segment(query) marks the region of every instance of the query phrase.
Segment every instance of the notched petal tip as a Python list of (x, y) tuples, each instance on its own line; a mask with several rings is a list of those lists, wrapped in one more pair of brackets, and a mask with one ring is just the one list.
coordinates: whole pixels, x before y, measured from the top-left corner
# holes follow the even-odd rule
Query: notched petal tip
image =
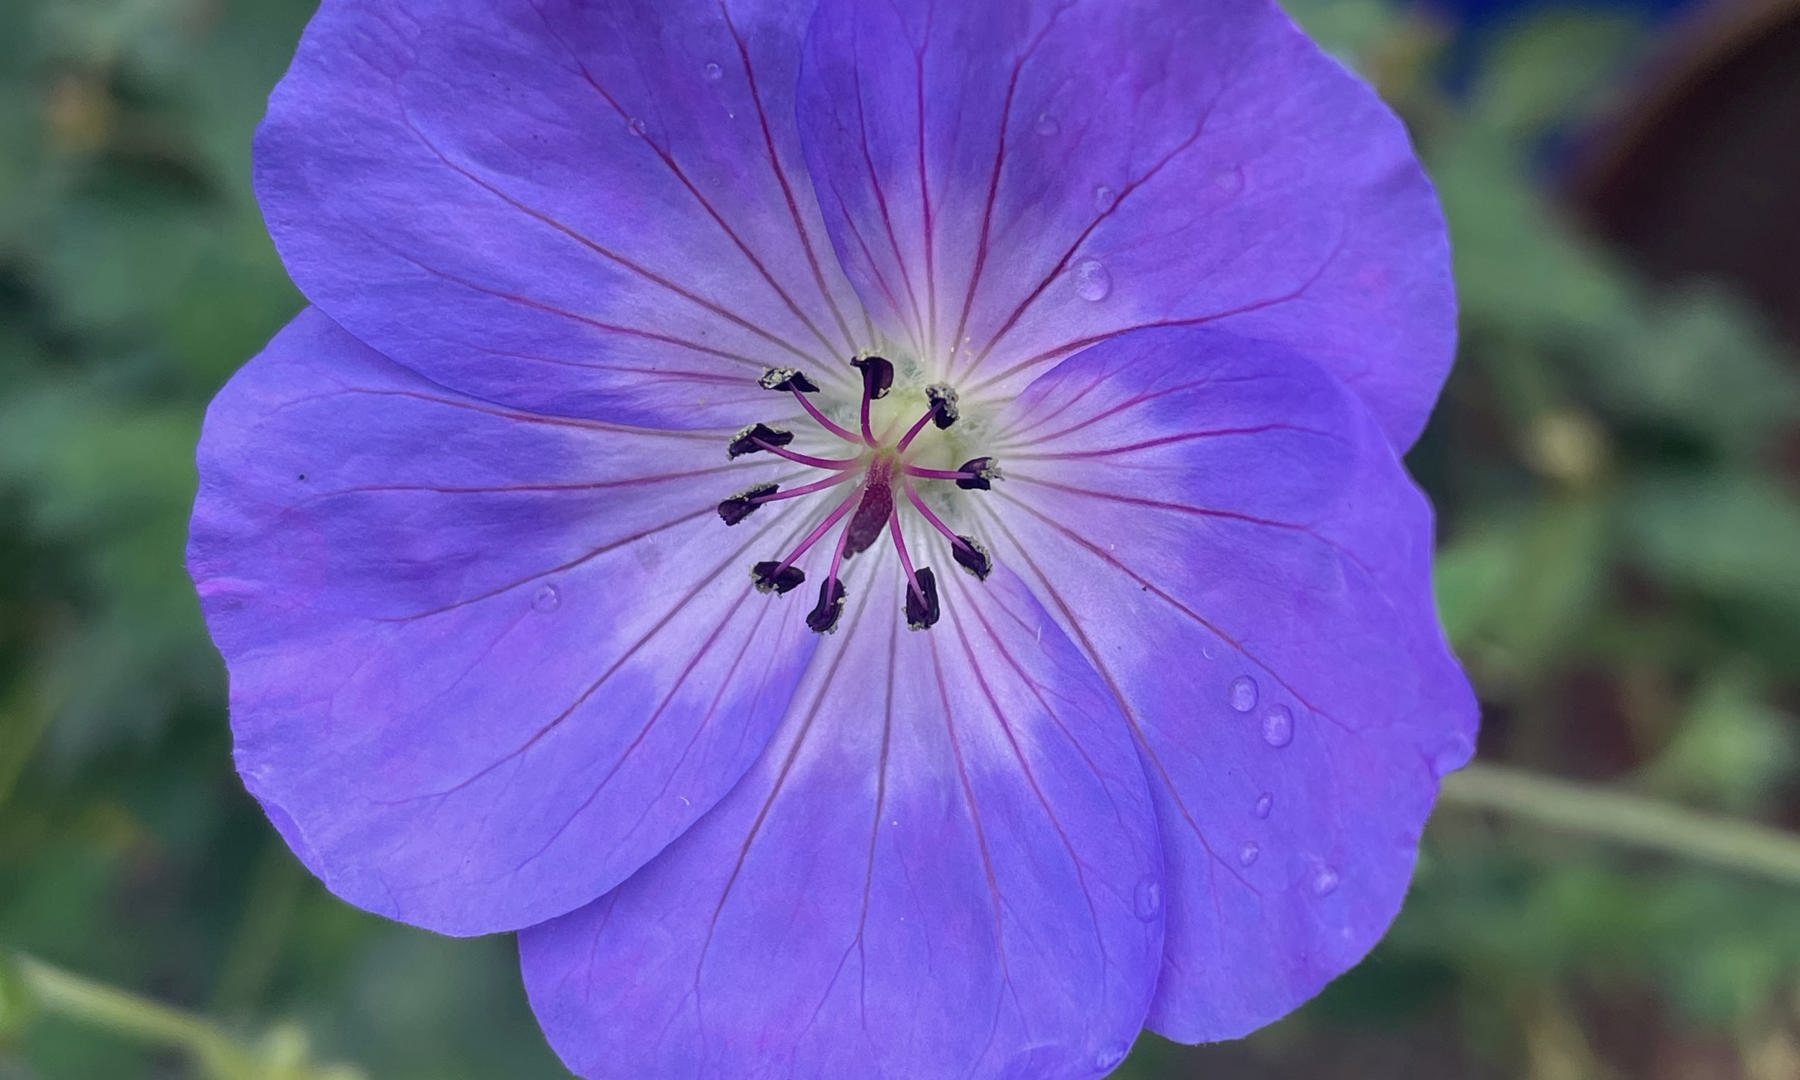
[(917, 590), (909, 586), (906, 591), (904, 612), (910, 629), (917, 630), (927, 629), (936, 624), (941, 615), (938, 592), (934, 572), (928, 567), (919, 567), (916, 573)]
[(813, 393), (818, 391), (819, 387), (797, 368), (790, 367), (768, 368), (759, 380), (759, 385), (765, 389), (779, 391), (794, 391), (802, 393)]
[(744, 428), (734, 436), (728, 447), (728, 455), (732, 460), (747, 454), (761, 452), (771, 446), (785, 446), (793, 442), (794, 436), (792, 432), (771, 427), (765, 424), (757, 423)]
[(718, 515), (727, 526), (735, 526), (744, 520), (761, 505), (761, 501), (779, 491), (779, 485), (774, 483), (763, 483), (751, 487), (720, 502), (717, 506)]
[(957, 392), (947, 384), (933, 384), (926, 387), (925, 391), (928, 401), (933, 409), (933, 422), (940, 431), (950, 428), (960, 417)]
[(886, 397), (893, 383), (894, 371), (892, 363), (883, 357), (873, 355), (854, 358), (849, 362), (862, 373), (865, 397), (869, 400), (879, 400)]
[(806, 617), (807, 626), (817, 634), (835, 633), (847, 593), (840, 579), (830, 578), (821, 584), (818, 602)]
[(797, 567), (790, 565), (786, 566), (776, 561), (763, 561), (755, 564), (751, 570), (752, 579), (758, 591), (766, 593), (784, 594), (791, 591), (805, 581), (805, 574)]
[(956, 539), (958, 543), (952, 546), (953, 557), (959, 566), (979, 580), (986, 581), (993, 568), (992, 556), (985, 547), (971, 537), (959, 535)]

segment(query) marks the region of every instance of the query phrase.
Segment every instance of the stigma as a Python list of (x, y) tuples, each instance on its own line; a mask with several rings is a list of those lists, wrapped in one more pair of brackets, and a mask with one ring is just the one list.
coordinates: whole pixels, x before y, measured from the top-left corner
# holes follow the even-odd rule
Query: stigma
[[(1001, 473), (993, 457), (976, 457), (953, 469), (930, 468), (914, 463), (915, 445), (928, 428), (948, 431), (961, 417), (956, 391), (945, 384), (925, 387), (925, 411), (895, 440), (878, 434), (872, 421), (872, 404), (887, 397), (893, 388), (894, 366), (881, 356), (860, 356), (849, 361), (861, 376), (862, 389), (858, 431), (835, 422), (809, 399), (820, 388), (798, 368), (769, 369), (758, 382), (766, 390), (791, 394), (815, 424), (851, 450), (847, 457), (821, 457), (790, 450), (794, 433), (765, 423), (752, 424), (734, 435), (726, 448), (730, 459), (764, 452), (822, 472), (820, 480), (785, 489), (774, 483), (761, 483), (718, 502), (717, 513), (726, 526), (735, 526), (765, 505), (800, 499), (849, 484), (852, 490), (782, 559), (758, 561), (750, 569), (755, 588), (778, 596), (795, 590), (808, 579), (799, 562), (829, 537), (835, 539), (815, 605), (806, 616), (807, 627), (820, 634), (836, 630), (847, 594), (841, 575), (845, 563), (888, 537), (897, 552), (906, 587), (902, 613), (910, 629), (925, 630), (936, 624), (941, 613), (936, 575), (928, 564), (915, 566), (902, 532), (900, 508), (908, 504), (949, 543), (953, 562), (979, 580), (986, 580), (994, 565), (988, 550), (973, 538), (956, 533), (930, 507), (919, 491), (920, 484), (953, 483), (962, 490), (988, 490)], [(813, 556), (814, 569), (826, 559)]]

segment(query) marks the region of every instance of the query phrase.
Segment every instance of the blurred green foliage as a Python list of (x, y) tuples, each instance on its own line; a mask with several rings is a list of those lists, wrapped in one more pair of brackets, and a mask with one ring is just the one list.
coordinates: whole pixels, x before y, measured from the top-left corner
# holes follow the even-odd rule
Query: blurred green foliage
[[(382, 922), (335, 902), (294, 863), (231, 773), (221, 666), (206, 639), (181, 561), (197, 428), (210, 394), (301, 304), (269, 246), (249, 188), (250, 134), (311, 8), (305, 0), (12, 0), (0, 5), (0, 931), (0, 945), (209, 1016), (253, 1042), (305, 1030), (326, 1058), (352, 1061), (383, 1080), (561, 1076), (526, 1010), (508, 940), (451, 941)], [(1583, 238), (1547, 192), (1544, 140), (1587, 117), (1644, 49), (1644, 31), (1625, 19), (1554, 10), (1478, 43), (1467, 95), (1447, 96), (1433, 76), (1450, 43), (1446, 29), (1383, 0), (1309, 0), (1291, 5), (1322, 39), (1373, 78), (1413, 125), (1451, 218), (1462, 290), (1464, 352), (1438, 415), (1410, 462), (1441, 511), (1440, 603), (1486, 703), (1483, 756), (1792, 827), (1800, 823), (1793, 714), (1800, 640), (1800, 512), (1791, 447), (1800, 428), (1800, 368), (1719, 285), (1652, 288), (1620, 257)], [(1434, 821), (1410, 906), (1374, 958), (1297, 1016), (1241, 1044), (1189, 1050), (1147, 1039), (1122, 1075), (1752, 1076), (1800, 1076), (1800, 907), (1792, 891), (1447, 810)], [(181, 1059), (35, 1011), (15, 972), (0, 961), (0, 1079), (191, 1076)]]

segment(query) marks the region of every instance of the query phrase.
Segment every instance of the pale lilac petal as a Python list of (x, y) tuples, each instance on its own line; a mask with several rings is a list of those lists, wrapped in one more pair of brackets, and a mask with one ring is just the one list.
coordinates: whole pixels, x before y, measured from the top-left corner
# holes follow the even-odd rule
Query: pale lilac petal
[(1268, 0), (1161, 0), (1085, 3), (1021, 0), (958, 4), (920, 0), (823, 0), (810, 35), (800, 97), (801, 132), (827, 224), (852, 281), (888, 335), (966, 389), (1012, 393), (1079, 348), (1133, 327), (1208, 324), (1296, 346), (1357, 390), (1397, 446), (1416, 438), (1452, 361), (1455, 313), (1445, 231), (1438, 205), (1399, 122), (1370, 89), (1325, 56)]
[(845, 357), (869, 337), (868, 323), (832, 256), (804, 173), (792, 114), (800, 36), (812, 5), (804, 0), (619, 0), (602, 4), (562, 0), (324, 0), (273, 100), (256, 149), (258, 192), (276, 244), (299, 287), (334, 320), (392, 359), (456, 389), (507, 403), (657, 426), (704, 426), (741, 412), (765, 366), (803, 363), (835, 377)]
[(764, 545), (779, 546), (798, 522), (762, 521), (725, 536), (708, 500), (785, 473), (776, 465), (726, 464), (724, 432), (655, 432), (490, 404), (452, 392), (384, 360), (316, 311), (305, 312), (233, 380), (211, 406), (199, 450), (201, 481), (188, 556), (210, 627), (229, 667), (238, 769), (298, 853), (338, 895), (371, 911), (458, 935), (516, 928), (577, 908), (618, 883), (706, 812), (754, 760), (781, 717), (813, 647), (811, 634), (752, 592), (743, 568)]
[(1287, 1013), (1361, 958), (1384, 933), (1407, 891), (1420, 833), (1443, 775), (1472, 753), (1477, 708), (1440, 630), (1431, 595), (1432, 515), (1376, 423), (1355, 397), (1296, 352), (1216, 331), (1176, 329), (1126, 335), (1066, 360), (1015, 401), (996, 450), (1007, 475), (994, 492), (994, 558), (1018, 568), (1119, 695), (1141, 744), (1162, 824), (1169, 899), (1166, 961), (1150, 1027), (1186, 1042), (1238, 1037)]
[(899, 570), (890, 550), (851, 578), (845, 630), (826, 640), (787, 720), (761, 762), (713, 813), (625, 884), (592, 906), (520, 935), (527, 988), (549, 1038), (572, 1069), (588, 1077), (1087, 1077), (1109, 1072), (1136, 1037), (1153, 989), (1161, 942), (1162, 892), (1154, 815), (1129, 734), (1094, 673), (1013, 575), (1002, 570), (980, 585), (945, 567), (943, 621), (926, 633), (903, 628)]

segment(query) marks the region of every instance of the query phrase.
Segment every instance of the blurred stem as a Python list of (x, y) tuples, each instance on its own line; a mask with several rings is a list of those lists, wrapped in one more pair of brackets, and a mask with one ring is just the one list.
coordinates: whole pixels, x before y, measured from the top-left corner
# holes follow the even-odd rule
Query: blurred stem
[(1800, 887), (1800, 835), (1745, 821), (1683, 808), (1660, 800), (1609, 788), (1559, 780), (1504, 766), (1474, 764), (1447, 779), (1441, 797), (1446, 805), (1496, 812), (1552, 830), (1644, 849)]
[(242, 914), (213, 994), (213, 1012), (232, 1018), (253, 1012), (276, 966), (287, 937), (287, 931), (305, 880), (285, 845), (275, 838), (266, 840), (245, 899)]
[(344, 1067), (316, 1068), (305, 1060), (304, 1041), (292, 1032), (277, 1032), (263, 1049), (246, 1046), (209, 1020), (79, 976), (29, 957), (14, 956), (11, 963), (29, 999), (29, 1007), (147, 1043), (183, 1050), (192, 1056), (206, 1076), (221, 1080), (358, 1080), (360, 1073)]
[(32, 684), (31, 678), (22, 678), (0, 703), (0, 731), (8, 736), (0, 742), (0, 807), (5, 805), (25, 767), (35, 753), (39, 743), (48, 729), (51, 710), (46, 703), (36, 699), (29, 690)]

